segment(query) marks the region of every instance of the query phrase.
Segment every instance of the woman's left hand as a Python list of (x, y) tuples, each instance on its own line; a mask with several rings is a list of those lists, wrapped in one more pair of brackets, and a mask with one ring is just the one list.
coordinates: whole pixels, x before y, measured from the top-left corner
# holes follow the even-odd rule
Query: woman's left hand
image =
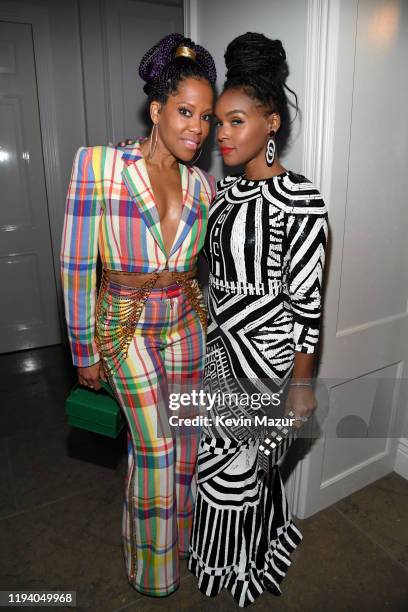
[(313, 388), (305, 386), (294, 386), (289, 389), (285, 407), (285, 414), (287, 414), (291, 409), (297, 419), (294, 424), (295, 428), (300, 429), (308, 419), (306, 418), (311, 416), (317, 407), (317, 403)]

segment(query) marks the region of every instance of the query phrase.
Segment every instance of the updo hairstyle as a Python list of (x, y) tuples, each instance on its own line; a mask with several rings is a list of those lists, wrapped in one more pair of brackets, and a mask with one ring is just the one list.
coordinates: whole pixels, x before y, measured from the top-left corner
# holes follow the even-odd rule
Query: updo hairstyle
[(148, 98), (148, 102), (157, 101), (165, 104), (169, 96), (176, 92), (181, 81), (187, 78), (206, 79), (214, 90), (217, 75), (214, 61), (211, 55), (204, 47), (197, 45), (190, 39), (180, 34), (175, 33), (167, 35), (146, 52), (140, 63), (139, 70), (139, 75), (146, 83), (143, 88)]
[[(281, 125), (276, 137), (279, 150), (285, 147), (290, 134), (291, 122), (289, 107), (292, 106), (298, 113), (298, 102), (296, 94), (285, 84), (289, 73), (285, 51), (280, 40), (272, 40), (262, 34), (249, 32), (235, 38), (227, 47), (224, 57), (227, 70), (223, 91), (230, 89), (241, 89), (249, 96), (263, 105), (268, 113), (276, 112), (280, 115)], [(289, 92), (295, 100), (291, 103), (288, 98)]]

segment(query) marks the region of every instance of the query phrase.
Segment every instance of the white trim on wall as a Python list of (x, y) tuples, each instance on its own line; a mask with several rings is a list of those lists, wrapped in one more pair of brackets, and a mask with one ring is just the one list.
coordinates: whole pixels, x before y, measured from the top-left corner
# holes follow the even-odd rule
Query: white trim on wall
[[(307, 0), (305, 30), (305, 81), (303, 119), (303, 174), (312, 181), (320, 190), (329, 210), (332, 173), (334, 140), (335, 104), (336, 95), (340, 4), (341, 0)], [(310, 481), (310, 459), (307, 455), (298, 464), (288, 480), (288, 494), (295, 515), (304, 518), (306, 514), (306, 492), (305, 488)]]
[(399, 441), (397, 451), (394, 469), (394, 471), (404, 478), (408, 480), (408, 438), (401, 438)]
[(184, 18), (184, 32), (185, 36), (191, 38), (194, 42), (198, 42), (198, 0), (183, 0)]
[(54, 266), (54, 275), (57, 292), (57, 300), (62, 334), (65, 334), (59, 258), (63, 211), (60, 203), (65, 201), (65, 194), (61, 178), (60, 153), (57, 132), (57, 121), (52, 68), (52, 59), (50, 29), (48, 9), (42, 6), (35, 6), (18, 2), (1, 2), (0, 7), (0, 20), (21, 23), (28, 23), (32, 26), (39, 107), (45, 177)]
[(334, 131), (338, 41), (340, 6), (340, 0), (308, 0), (306, 14), (305, 84), (303, 121), (303, 171), (306, 177), (313, 181), (320, 190), (329, 208), (330, 202), (330, 191), (332, 168), (332, 158), (334, 142)]

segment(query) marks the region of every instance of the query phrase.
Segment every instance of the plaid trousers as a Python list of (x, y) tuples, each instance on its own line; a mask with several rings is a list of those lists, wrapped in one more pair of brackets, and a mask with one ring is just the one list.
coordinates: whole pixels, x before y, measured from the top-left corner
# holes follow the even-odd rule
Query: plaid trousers
[[(165, 394), (169, 385), (200, 385), (204, 363), (205, 334), (197, 314), (177, 284), (166, 288), (152, 290), (144, 306), (125, 360), (115, 366), (110, 376), (110, 382), (126, 418), (128, 429), (128, 469), (125, 485), (122, 528), (124, 557), (129, 581), (138, 591), (151, 596), (165, 596), (176, 590), (179, 584), (179, 559), (187, 557), (193, 516), (196, 484), (195, 469), (200, 433), (162, 437), (158, 404), (160, 394)], [(108, 312), (105, 324), (109, 328), (109, 301), (112, 294), (126, 297), (132, 291), (125, 286), (109, 282), (102, 306)]]

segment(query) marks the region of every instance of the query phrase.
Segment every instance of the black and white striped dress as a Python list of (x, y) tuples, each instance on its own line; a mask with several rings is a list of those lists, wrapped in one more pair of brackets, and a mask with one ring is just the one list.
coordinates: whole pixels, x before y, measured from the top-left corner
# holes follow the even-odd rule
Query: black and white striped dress
[[(290, 378), (296, 351), (313, 354), (318, 344), (321, 309), (321, 288), (328, 229), (326, 207), (317, 189), (301, 175), (287, 172), (269, 179), (251, 181), (241, 177), (227, 177), (217, 184), (217, 196), (210, 208), (205, 251), (210, 270), (208, 301), (209, 317), (207, 335), (205, 382), (216, 382), (222, 387), (222, 380), (273, 379), (280, 388)], [(268, 479), (259, 478), (257, 463), (258, 441), (254, 438), (241, 438), (232, 431), (209, 432), (204, 428), (198, 456), (198, 487), (188, 566), (197, 577), (200, 590), (210, 597), (228, 588), (241, 608), (252, 602), (266, 589), (280, 595), (280, 584), (290, 565), (290, 554), (303, 538), (292, 520), (278, 466), (274, 467)]]

